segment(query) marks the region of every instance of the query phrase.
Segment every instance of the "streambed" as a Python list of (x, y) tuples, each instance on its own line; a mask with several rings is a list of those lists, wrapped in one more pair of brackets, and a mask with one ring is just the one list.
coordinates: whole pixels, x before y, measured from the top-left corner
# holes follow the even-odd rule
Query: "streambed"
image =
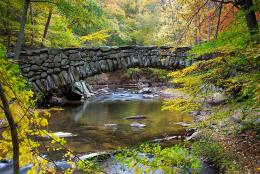
[[(141, 94), (131, 89), (117, 89), (109, 92), (108, 94), (96, 97), (85, 102), (79, 106), (67, 106), (61, 111), (53, 111), (51, 119), (49, 121), (49, 129), (54, 132), (70, 133), (69, 135), (73, 135), (65, 138), (67, 142), (66, 146), (80, 156), (86, 154), (97, 152), (111, 151), (126, 147), (132, 147), (141, 143), (169, 137), (176, 137), (164, 143), (164, 146), (170, 146), (175, 144), (181, 142), (185, 132), (185, 128), (177, 123), (181, 122), (186, 123), (190, 123), (193, 121), (191, 116), (175, 112), (163, 111), (161, 110), (163, 101), (159, 99), (155, 99), (152, 95)], [(131, 170), (123, 172), (121, 164), (113, 160), (113, 157), (104, 161), (102, 165), (104, 169), (109, 173), (131, 173)], [(53, 152), (50, 154), (53, 160), (60, 161), (61, 159), (61, 152)], [(7, 163), (0, 171), (5, 171), (5, 173), (12, 173), (12, 168), (11, 163)], [(208, 166), (204, 165), (204, 174), (214, 174), (215, 170)], [(61, 167), (68, 167), (66, 162), (60, 162)], [(29, 166), (24, 168), (22, 173), (25, 173), (31, 167)], [(137, 117), (141, 117), (138, 119), (125, 119), (128, 117)]]
[[(117, 90), (105, 95), (101, 96), (85, 102), (84, 104), (77, 107), (67, 107), (62, 111), (55, 111), (49, 123), (49, 129), (54, 132), (69, 132), (78, 136), (67, 138), (67, 145), (73, 150), (78, 153), (83, 153), (110, 150), (116, 150), (121, 147), (128, 147), (136, 145), (143, 142), (158, 138), (176, 135), (178, 136), (184, 135), (185, 129), (180, 125), (175, 124), (178, 122), (184, 122), (188, 123), (192, 122), (192, 118), (188, 115), (166, 111), (161, 111), (162, 104), (162, 100), (150, 98), (143, 94), (139, 94), (134, 91), (128, 90)], [(144, 116), (146, 119), (125, 119), (131, 116)], [(136, 123), (144, 125), (146, 127), (130, 126)]]

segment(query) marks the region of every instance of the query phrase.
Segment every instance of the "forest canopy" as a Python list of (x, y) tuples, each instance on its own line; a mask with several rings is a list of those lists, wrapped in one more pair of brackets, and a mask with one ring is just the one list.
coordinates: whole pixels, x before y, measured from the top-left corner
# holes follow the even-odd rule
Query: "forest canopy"
[[(0, 127), (1, 136), (0, 145), (0, 160), (7, 159), (13, 159), (14, 174), (19, 174), (19, 167), (23, 167), (29, 164), (34, 164), (28, 173), (35, 173), (39, 170), (43, 173), (55, 173), (57, 166), (49, 167), (49, 163), (55, 164), (52, 159), (48, 159), (41, 155), (40, 147), (49, 152), (63, 149), (66, 153), (63, 155), (71, 166), (66, 172), (71, 173), (73, 169), (79, 167), (87, 173), (91, 171), (99, 171), (91, 162), (82, 160), (72, 151), (64, 147), (65, 139), (57, 137), (47, 129), (50, 113), (45, 110), (36, 109), (36, 93), (32, 92), (33, 86), (22, 75), (18, 63), (23, 62), (19, 52), (34, 49), (47, 48), (86, 47), (136, 45), (150, 45), (178, 47), (185, 46), (193, 47), (188, 53), (190, 60), (196, 62), (190, 66), (180, 70), (172, 72), (167, 76), (165, 71), (152, 69), (147, 72), (158, 77), (166, 79), (171, 78), (175, 88), (185, 94), (188, 98), (179, 98), (166, 101), (162, 109), (181, 112), (203, 111), (204, 103), (209, 95), (215, 93), (217, 89), (228, 97), (228, 101), (212, 108), (212, 111), (204, 121), (193, 124), (197, 129), (207, 131), (216, 126), (222, 127), (223, 120), (229, 120), (230, 114), (240, 109), (242, 117), (238, 123), (225, 124), (233, 135), (252, 129), (252, 133), (259, 132), (259, 102), (260, 80), (259, 69), (260, 65), (259, 38), (260, 0), (254, 0), (21, 0), (0, 0), (0, 121), (7, 119), (8, 125)], [(160, 169), (161, 161), (166, 161), (169, 154), (176, 154), (182, 161), (182, 166), (195, 164), (193, 168), (196, 173), (200, 167), (198, 158), (189, 158), (188, 152), (181, 147), (162, 149), (158, 146), (150, 148), (145, 146), (144, 150), (149, 150), (163, 156), (155, 157), (156, 167)], [(216, 53), (217, 57), (207, 60), (198, 61), (195, 59), (211, 53)], [(35, 138), (51, 138), (51, 147), (47, 147)], [(209, 151), (213, 154), (213, 161), (222, 162), (218, 154), (208, 146)], [(220, 165), (223, 170), (231, 169), (229, 165), (225, 163)], [(139, 69), (128, 69), (128, 74), (138, 73)], [(220, 129), (215, 129), (218, 136)], [(14, 59), (7, 59), (14, 55)], [(208, 143), (212, 141), (204, 140)], [(143, 164), (148, 164), (146, 160)], [(124, 154), (121, 158), (125, 158)]]
[[(22, 48), (26, 49), (42, 47), (71, 47), (109, 45), (160, 45), (183, 46), (197, 44), (209, 41), (217, 37), (218, 33), (225, 30), (230, 23), (237, 17), (245, 17), (240, 13), (242, 7), (235, 4), (212, 0), (201, 1), (199, 0), (192, 1), (186, 0), (56, 0), (40, 1), (26, 0), (24, 4), (17, 0), (4, 0), (0, 2), (0, 42), (4, 44), (8, 51), (13, 50), (20, 31), (20, 22), (22, 19), (22, 14), (26, 11), (26, 15)], [(255, 1), (253, 7), (257, 15), (259, 11), (259, 2)], [(26, 1), (28, 1), (26, 9)]]

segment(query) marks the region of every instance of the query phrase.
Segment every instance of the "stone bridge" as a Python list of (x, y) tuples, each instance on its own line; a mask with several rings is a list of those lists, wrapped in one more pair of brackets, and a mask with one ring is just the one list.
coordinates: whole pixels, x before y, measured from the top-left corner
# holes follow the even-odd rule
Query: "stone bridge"
[[(106, 47), (86, 48), (67, 48), (59, 49), (47, 48), (36, 50), (21, 52), (21, 60), (20, 66), (23, 74), (36, 89), (38, 91), (44, 95), (66, 88), (75, 82), (97, 74), (135, 67), (145, 68), (149, 67), (167, 69), (171, 70), (180, 69), (191, 65), (194, 61), (187, 59), (188, 53), (186, 52), (192, 48), (189, 47), (185, 47), (173, 49), (170, 47), (164, 46), (160, 47), (152, 46), (132, 46), (110, 47), (104, 46)], [(201, 59), (206, 59), (202, 57)]]

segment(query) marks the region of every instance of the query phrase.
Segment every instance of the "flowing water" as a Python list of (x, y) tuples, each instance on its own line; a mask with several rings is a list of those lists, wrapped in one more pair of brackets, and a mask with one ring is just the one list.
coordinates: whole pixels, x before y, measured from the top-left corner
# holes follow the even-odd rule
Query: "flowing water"
[[(70, 136), (65, 138), (67, 142), (66, 146), (78, 154), (86, 154), (93, 152), (116, 150), (122, 147), (131, 147), (139, 144), (148, 141), (169, 136), (175, 136), (179, 137), (185, 134), (185, 130), (182, 126), (175, 124), (178, 122), (183, 122), (188, 123), (192, 122), (192, 118), (188, 115), (174, 112), (162, 111), (162, 100), (155, 99), (150, 95), (138, 94), (133, 91), (124, 89), (125, 90), (117, 90), (105, 95), (100, 96), (90, 100), (79, 106), (66, 107), (61, 111), (53, 111), (51, 119), (49, 121), (49, 129), (53, 132), (71, 133), (76, 136)], [(119, 163), (114, 161), (113, 157), (103, 162), (104, 169), (109, 173), (131, 174), (131, 172), (122, 171), (122, 165)], [(12, 174), (12, 161), (5, 163), (0, 162), (0, 173), (8, 174)], [(69, 167), (65, 161), (60, 162), (60, 156), (59, 152), (52, 152), (51, 156), (57, 159), (57, 165), (63, 168)], [(215, 169), (203, 164), (203, 174), (216, 174)], [(131, 120), (125, 118), (131, 116), (142, 116), (147, 118), (145, 119)], [(172, 145), (182, 141), (182, 139), (167, 141), (166, 145)], [(25, 174), (28, 169), (32, 166), (30, 165), (20, 169), (21, 174)], [(145, 125), (145, 127), (132, 127), (133, 122)]]
[[(117, 149), (120, 147), (128, 147), (157, 138), (175, 135), (182, 135), (186, 132), (183, 127), (174, 123), (183, 122), (190, 123), (193, 119), (189, 116), (184, 114), (166, 111), (161, 111), (162, 101), (153, 99), (147, 99), (147, 96), (142, 94), (137, 94), (133, 92), (123, 90), (125, 91), (116, 91), (104, 96), (101, 96), (89, 101), (86, 101), (83, 105), (76, 107), (67, 107), (62, 111), (56, 111), (54, 112), (49, 126), (50, 130), (56, 132), (60, 131), (65, 132), (69, 132), (78, 136), (67, 138), (67, 142), (69, 147), (79, 153), (84, 153), (96, 151), (113, 150)], [(131, 120), (125, 119), (130, 116), (145, 116), (147, 119)], [(132, 127), (131, 124), (135, 122), (146, 125), (146, 127)]]

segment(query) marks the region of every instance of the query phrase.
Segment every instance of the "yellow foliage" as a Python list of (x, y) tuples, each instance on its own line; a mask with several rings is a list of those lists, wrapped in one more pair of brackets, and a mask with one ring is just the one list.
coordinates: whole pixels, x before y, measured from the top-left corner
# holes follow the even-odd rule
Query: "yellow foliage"
[(102, 30), (91, 34), (89, 34), (85, 36), (80, 37), (80, 42), (83, 43), (90, 41), (92, 41), (105, 42), (107, 37), (108, 37), (108, 33), (107, 35), (108, 31), (106, 30)]
[[(0, 82), (2, 85), (6, 96), (9, 102), (10, 110), (15, 121), (18, 134), (19, 144), (20, 158), (19, 162), (21, 166), (25, 166), (32, 163), (33, 167), (27, 173), (56, 173), (55, 166), (51, 166), (47, 160), (42, 157), (42, 149), (40, 152), (41, 144), (44, 143), (35, 139), (35, 137), (47, 137), (47, 136), (51, 139), (55, 139), (55, 143), (65, 145), (65, 140), (59, 138), (54, 136), (45, 129), (48, 125), (48, 118), (50, 117), (50, 113), (46, 110), (40, 113), (35, 109), (34, 102), (32, 99), (33, 93), (28, 87), (26, 81), (22, 78), (18, 72), (19, 70), (17, 66), (13, 65), (5, 59), (1, 57), (2, 55), (0, 54)], [(12, 145), (10, 131), (8, 127), (1, 131), (0, 148), (0, 159), (6, 159), (8, 160), (12, 158)], [(0, 107), (0, 112), (1, 118), (6, 118), (3, 111)], [(56, 147), (48, 149), (53, 151)], [(2, 101), (0, 101), (0, 106), (2, 106)]]
[(179, 98), (175, 99), (164, 102), (163, 108), (161, 109), (166, 110), (172, 111), (187, 112), (197, 110), (200, 108), (200, 105), (193, 100), (189, 99), (182, 98)]

